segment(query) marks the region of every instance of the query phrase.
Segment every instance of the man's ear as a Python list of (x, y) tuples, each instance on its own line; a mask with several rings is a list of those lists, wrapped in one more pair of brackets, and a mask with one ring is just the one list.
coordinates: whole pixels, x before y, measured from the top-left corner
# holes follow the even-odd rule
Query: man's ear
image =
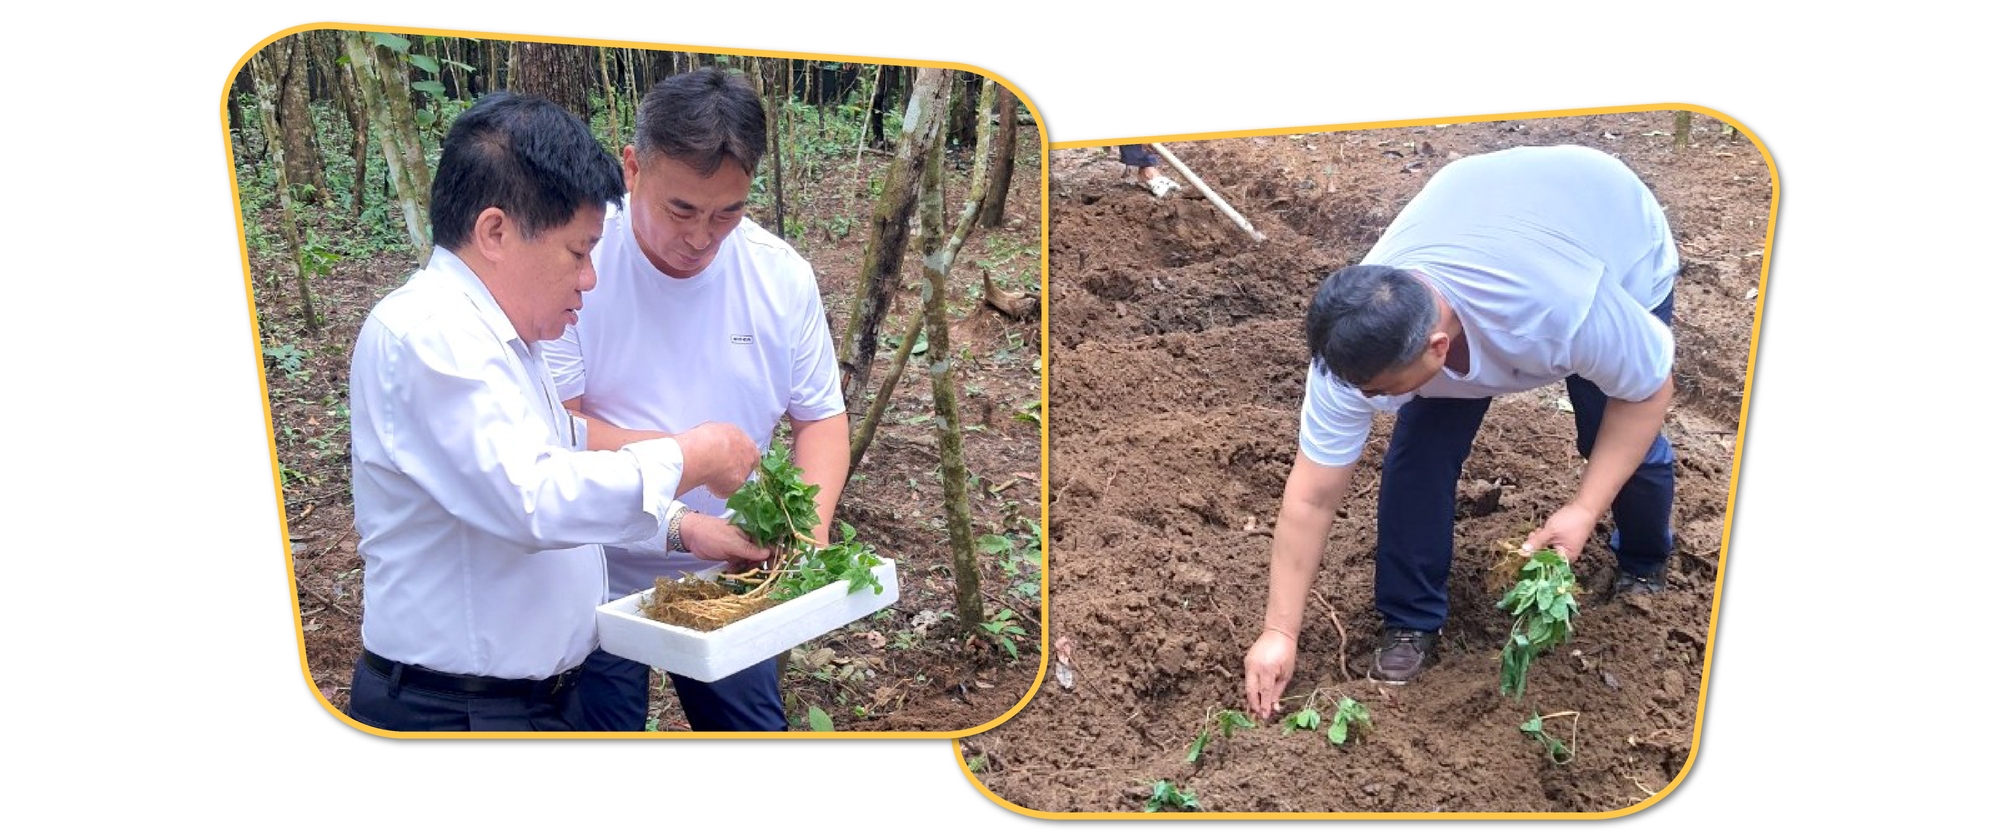
[(510, 218), (498, 206), (488, 206), (476, 217), (472, 229), (472, 244), (485, 260), (496, 263), (502, 260), (507, 238), (518, 233)]
[(1448, 356), (1452, 339), (1448, 334), (1442, 331), (1435, 331), (1430, 334), (1425, 346), (1425, 351), (1440, 364), (1444, 363)]
[(639, 171), (639, 162), (635, 146), (626, 144), (622, 152), (622, 164), (624, 175), (624, 186), (628, 192), (633, 190)]

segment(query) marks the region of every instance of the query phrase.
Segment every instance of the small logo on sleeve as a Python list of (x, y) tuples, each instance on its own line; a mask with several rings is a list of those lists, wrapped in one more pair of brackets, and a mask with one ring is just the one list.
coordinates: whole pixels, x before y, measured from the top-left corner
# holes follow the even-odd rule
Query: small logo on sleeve
[(753, 344), (754, 340), (753, 336), (749, 334), (731, 334), (730, 339), (731, 343), (735, 344), (744, 345)]

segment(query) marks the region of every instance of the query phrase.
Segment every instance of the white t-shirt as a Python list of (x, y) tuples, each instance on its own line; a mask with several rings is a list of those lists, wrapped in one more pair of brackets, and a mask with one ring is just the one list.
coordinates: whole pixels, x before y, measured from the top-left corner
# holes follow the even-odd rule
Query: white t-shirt
[[(680, 432), (706, 421), (734, 423), (766, 450), (781, 417), (815, 421), (844, 412), (834, 349), (815, 275), (810, 265), (787, 244), (746, 218), (721, 243), (713, 263), (692, 278), (676, 279), (658, 271), (639, 248), (626, 212), (613, 207), (607, 214), (604, 236), (593, 254), (599, 284), (585, 297), (578, 323), (546, 346), (549, 363), (561, 400), (583, 395), (592, 414), (624, 428)], [(609, 595), (612, 599), (652, 586), (655, 577), (713, 565), (684, 553), (670, 556), (664, 570), (658, 557), (613, 546), (606, 549), (610, 573)], [(692, 510), (720, 516), (726, 502), (699, 488), (681, 498)]]
[(1411, 394), (1370, 398), (1309, 366), (1300, 430), (1301, 452), (1321, 465), (1348, 465), (1358, 459), (1376, 411), (1394, 411), (1413, 397), (1478, 398), (1532, 390), (1575, 374), (1598, 385), (1610, 398), (1639, 401), (1655, 393), (1669, 378), (1673, 356), (1672, 331), (1649, 312), (1668, 297), (1680, 266), (1664, 212), (1641, 180), (1613, 156), (1585, 147), (1522, 147), (1462, 159), (1443, 167), (1403, 210), (1362, 262), (1413, 270), (1426, 278), (1445, 298), (1463, 325), (1471, 359), (1465, 374), (1446, 369)]
[(597, 645), (594, 610), (605, 594), (605, 567), (600, 542), (642, 539), (662, 529), (680, 479), (682, 458), (674, 440), (650, 440), (612, 452), (584, 452), (579, 422), (562, 409), (539, 348), (520, 339), (482, 281), (451, 251), (436, 249), (427, 266), (373, 307), (357, 338), (350, 375), (353, 499), (364, 569), (363, 643), (380, 656), (445, 672), (516, 679), (541, 679), (578, 666)]

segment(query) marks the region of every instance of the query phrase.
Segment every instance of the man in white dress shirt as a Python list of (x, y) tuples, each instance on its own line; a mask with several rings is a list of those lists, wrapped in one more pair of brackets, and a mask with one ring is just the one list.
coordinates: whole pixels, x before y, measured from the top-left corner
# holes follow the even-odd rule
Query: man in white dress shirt
[(1384, 630), (1375, 651), (1355, 663), (1374, 679), (1394, 684), (1412, 681), (1430, 662), (1445, 618), (1457, 481), (1491, 397), (1564, 382), (1574, 409), (1579, 451), (1588, 460), (1577, 493), (1525, 542), (1576, 559), (1607, 510), (1617, 525), (1610, 542), (1619, 566), (1613, 592), (1657, 593), (1672, 546), (1673, 455), (1661, 432), (1673, 391), (1672, 290), (1679, 266), (1675, 243), (1658, 202), (1634, 173), (1608, 154), (1581, 147), (1523, 147), (1463, 159), (1442, 168), (1399, 215), (1360, 264), (1336, 272), (1322, 284), (1308, 311), (1306, 333), (1313, 356), (1301, 412), (1300, 449), (1286, 487), (1276, 529), (1265, 628), (1246, 656), (1246, 692), (1253, 711), (1269, 717), (1294, 670), (1304, 603), (1376, 410), (1398, 414), (1380, 481), (1375, 595)]
[[(793, 458), (806, 482), (820, 486), (814, 537), (823, 542), (848, 471), (848, 425), (826, 318), (813, 268), (788, 245), (745, 216), (755, 169), (765, 151), (765, 114), (759, 98), (740, 76), (705, 68), (662, 80), (641, 100), (633, 145), (623, 149), (623, 174), (630, 193), (625, 210), (611, 213), (594, 256), (600, 279), (578, 321), (549, 346), (550, 365), (561, 399), (589, 420), (591, 436), (610, 443), (714, 420), (736, 425), (765, 447), (782, 420), (792, 431)], [(678, 551), (665, 570), (652, 553), (607, 547), (611, 598), (652, 586), (655, 578), (727, 562), (755, 562), (768, 556), (722, 517), (724, 496), (697, 489), (676, 506), (668, 547)], [(784, 731), (787, 726), (778, 687), (776, 658), (710, 684), (669, 674), (691, 728), (697, 731)], [(599, 652), (586, 663), (580, 683), (587, 725), (595, 731), (643, 731), (649, 712), (648, 667)]]
[(726, 493), (741, 485), (755, 463), (755, 445), (735, 427), (712, 424), (606, 451), (585, 451), (585, 428), (562, 408), (539, 345), (562, 334), (596, 280), (589, 254), (601, 234), (604, 205), (621, 197), (617, 166), (578, 119), (546, 100), (503, 93), (491, 94), (460, 115), (446, 138), (432, 192), (433, 251), (427, 265), (373, 308), (356, 341), (350, 374), (355, 519), (364, 566), (363, 654), (356, 664), (348, 715), (371, 726), (398, 731), (517, 731), (574, 729), (578, 726), (577, 669), (597, 645), (593, 612), (605, 594), (602, 542), (663, 541), (669, 509), (678, 493), (697, 486)]

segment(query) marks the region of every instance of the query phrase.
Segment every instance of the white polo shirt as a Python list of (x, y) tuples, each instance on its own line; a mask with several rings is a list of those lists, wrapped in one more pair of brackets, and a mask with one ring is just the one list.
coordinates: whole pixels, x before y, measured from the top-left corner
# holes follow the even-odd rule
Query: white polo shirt
[[(844, 411), (834, 351), (814, 271), (791, 247), (747, 218), (720, 242), (715, 259), (702, 272), (683, 280), (661, 273), (640, 250), (625, 210), (608, 209), (604, 236), (593, 253), (599, 284), (585, 296), (578, 323), (548, 345), (549, 362), (561, 400), (583, 395), (591, 413), (623, 428), (680, 432), (706, 421), (733, 423), (766, 449), (781, 417), (813, 422)], [(669, 555), (666, 571), (656, 556), (607, 546), (612, 599), (652, 586), (654, 578), (714, 565), (684, 553)], [(698, 488), (681, 499), (695, 511), (720, 516), (727, 502)]]
[(1394, 411), (1413, 397), (1482, 398), (1536, 389), (1574, 374), (1597, 384), (1612, 399), (1641, 400), (1660, 390), (1670, 375), (1674, 348), (1670, 329), (1649, 312), (1668, 297), (1680, 266), (1663, 210), (1642, 181), (1616, 158), (1588, 147), (1519, 147), (1461, 159), (1442, 168), (1403, 210), (1361, 262), (1414, 270), (1443, 295), (1464, 326), (1471, 361), (1465, 373), (1445, 369), (1410, 395), (1370, 398), (1309, 366), (1300, 430), (1301, 451), (1317, 464), (1349, 465), (1359, 458), (1375, 411)]
[(649, 441), (612, 452), (584, 452), (581, 425), (563, 410), (538, 346), (523, 342), (479, 278), (454, 253), (435, 249), (427, 266), (376, 305), (359, 333), (351, 365), (352, 485), (364, 572), (363, 644), (380, 656), (445, 672), (515, 679), (543, 679), (576, 666), (596, 647), (595, 607), (604, 597), (605, 575), (600, 542), (641, 540), (661, 531), (682, 472), (682, 454), (673, 439)]

